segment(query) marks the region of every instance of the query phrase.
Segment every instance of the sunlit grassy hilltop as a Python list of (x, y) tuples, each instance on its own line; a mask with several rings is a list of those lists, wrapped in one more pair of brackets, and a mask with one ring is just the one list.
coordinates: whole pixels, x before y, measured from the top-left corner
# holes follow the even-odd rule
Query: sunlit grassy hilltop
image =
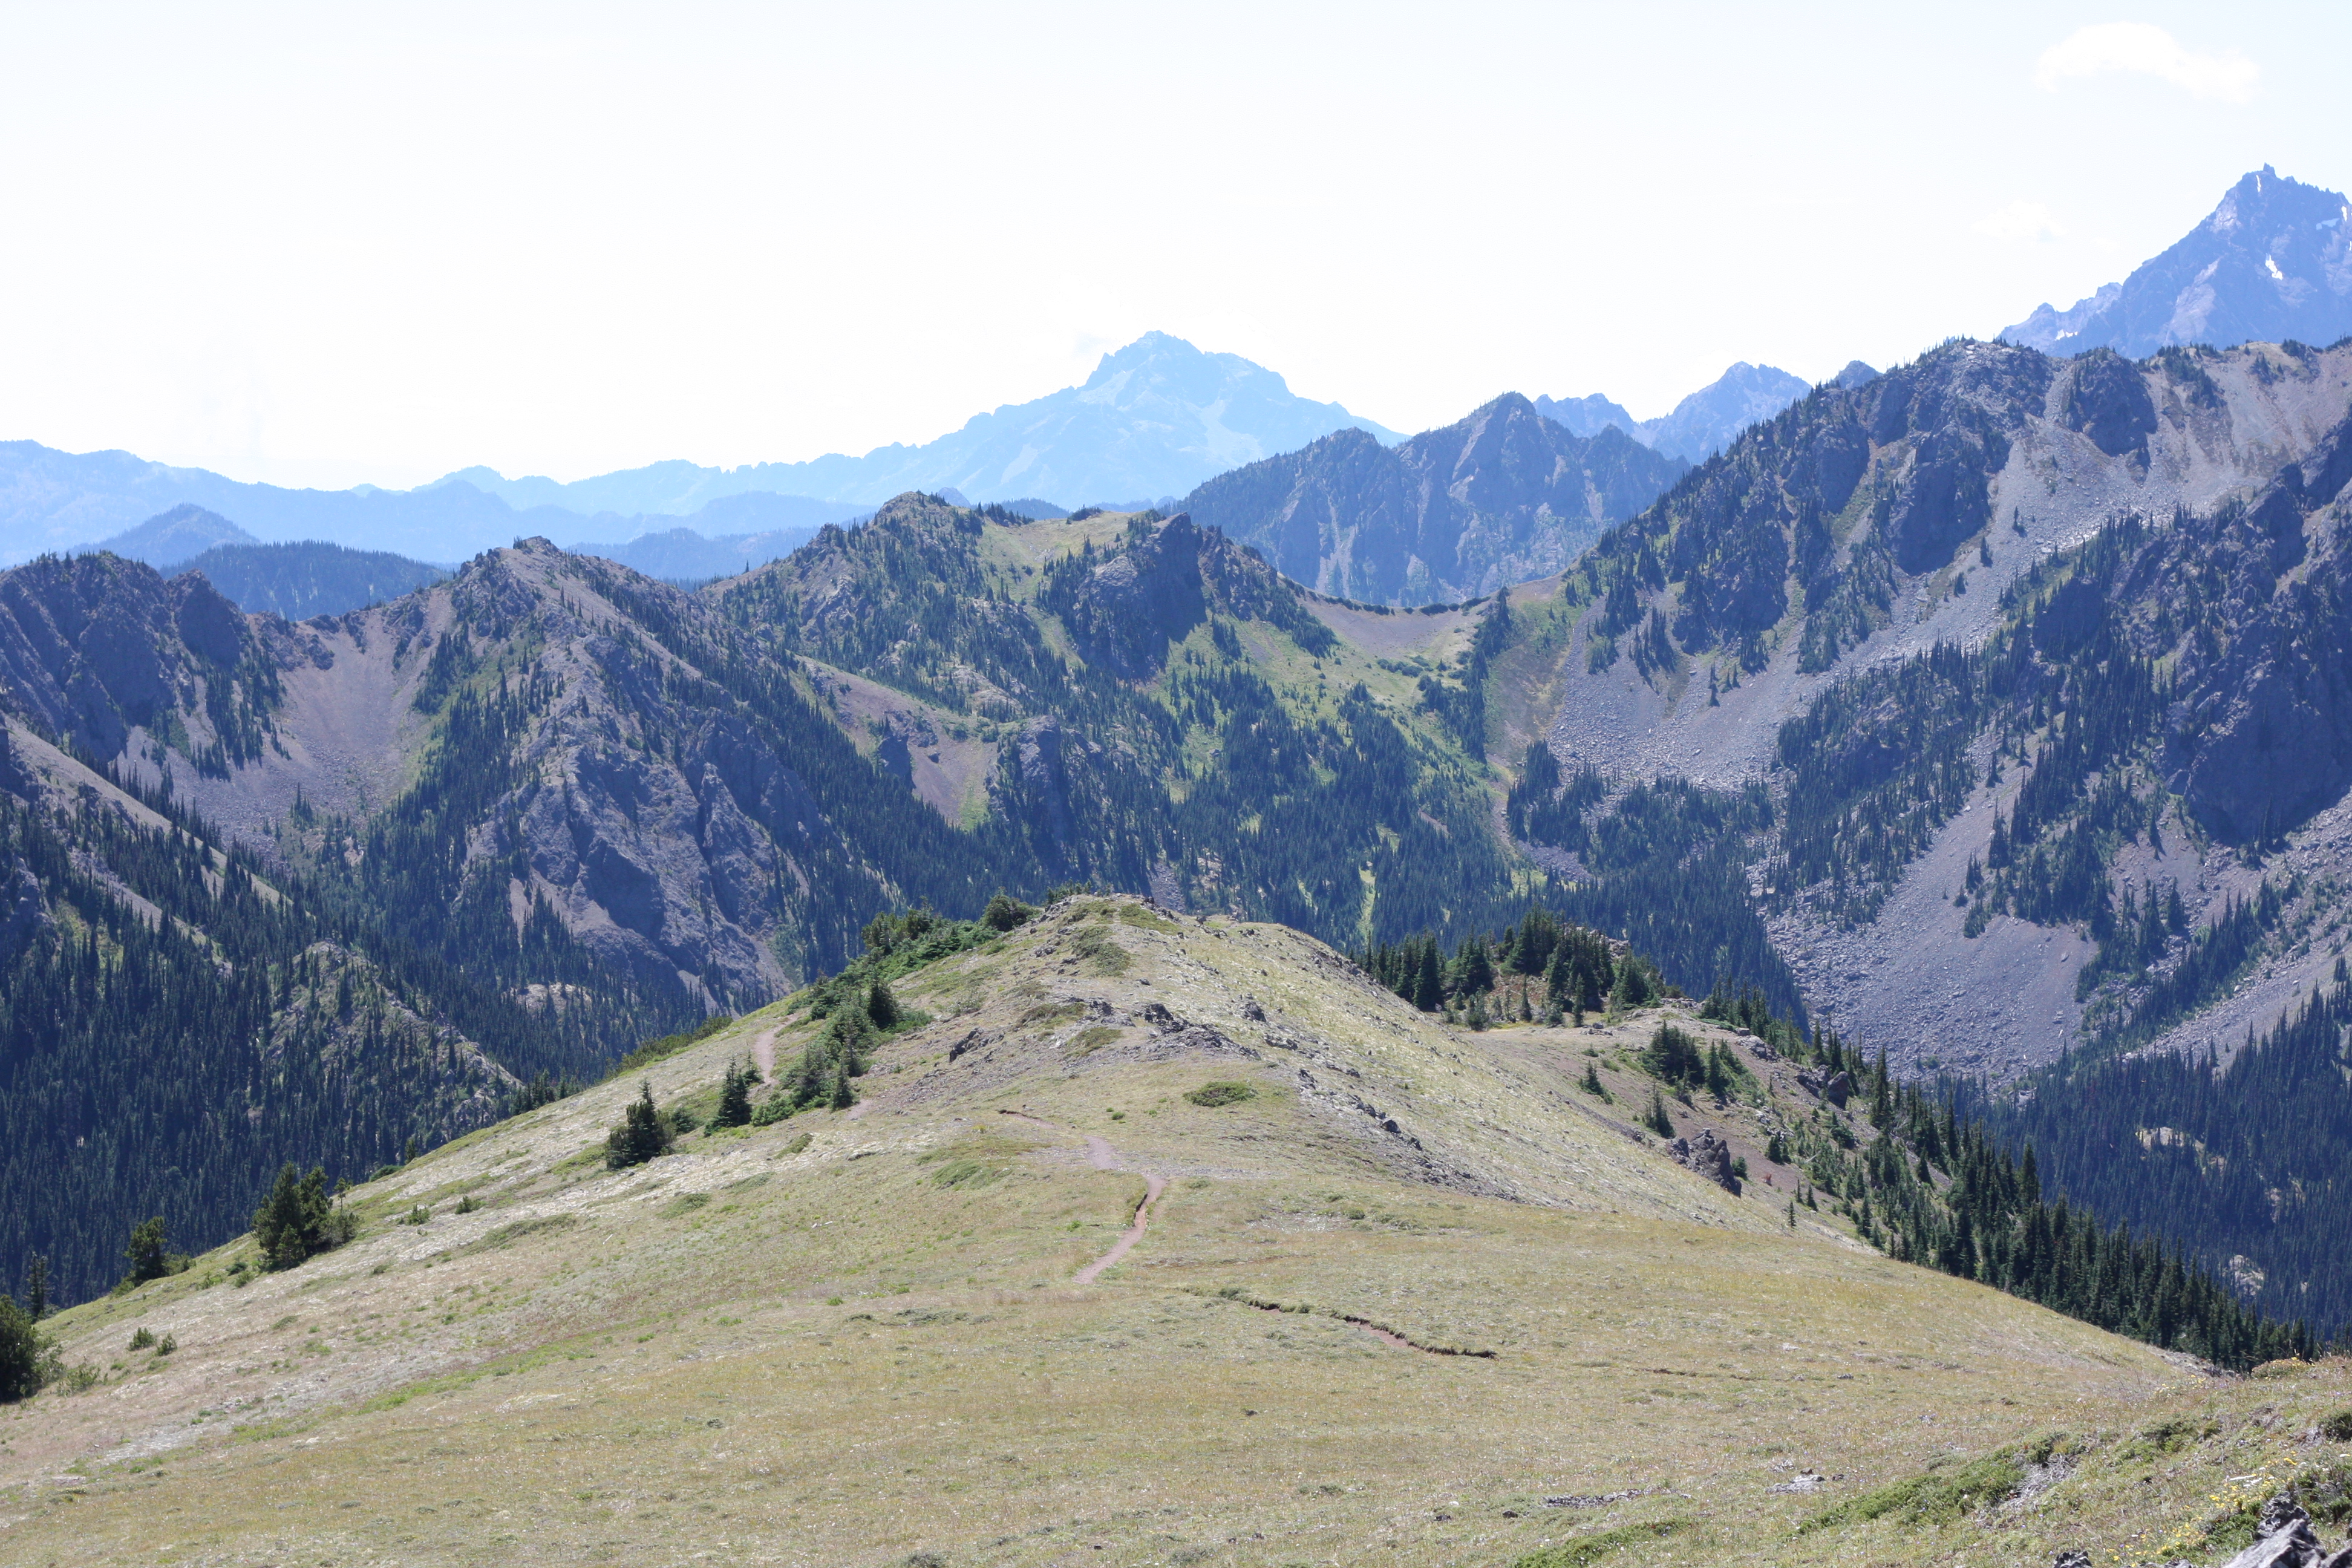
[[(2327, 1414), (2352, 1403), (2341, 1367), (2231, 1382), (1981, 1287), (1879, 1258), (1814, 1210), (1789, 1211), (1794, 1174), (1764, 1160), (1768, 1128), (1817, 1113), (1784, 1064), (1755, 1060), (1759, 1096), (1675, 1112), (1679, 1131), (1717, 1127), (1754, 1173), (1738, 1197), (1682, 1169), (1629, 1124), (1649, 1090), (1630, 1062), (1654, 1014), (1595, 1027), (1449, 1031), (1297, 933), (1083, 897), (896, 983), (898, 1002), (933, 1016), (881, 1045), (854, 1108), (680, 1141), (676, 1153), (620, 1173), (604, 1168), (604, 1134), (640, 1088), (709, 1109), (730, 1060), (789, 1065), (816, 1031), (803, 994), (634, 1074), (461, 1140), (352, 1194), (359, 1238), (292, 1270), (235, 1283), (251, 1239), (201, 1258), (188, 1272), (53, 1319), (65, 1359), (102, 1372), (85, 1392), (52, 1391), (0, 1416), (0, 1557), (10, 1563), (1511, 1563), (1552, 1546), (1551, 1562), (2048, 1562), (2060, 1548), (2216, 1556), (2257, 1487), (2337, 1465)], [(1155, 1187), (1132, 1251), (1084, 1284)], [(142, 1326), (176, 1348), (127, 1352)], [(1612, 1100), (1576, 1087), (1590, 1062)]]

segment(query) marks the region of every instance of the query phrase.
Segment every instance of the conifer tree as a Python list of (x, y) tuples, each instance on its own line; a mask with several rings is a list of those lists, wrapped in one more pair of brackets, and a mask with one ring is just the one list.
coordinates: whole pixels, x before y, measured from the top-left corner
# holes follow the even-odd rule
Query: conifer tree
[(1474, 934), (1464, 941), (1454, 959), (1452, 992), (1457, 996), (1475, 995), (1492, 988), (1495, 977), (1490, 953), (1486, 939)]
[(1615, 985), (1610, 999), (1611, 1011), (1629, 1011), (1647, 1005), (1655, 998), (1655, 993), (1641, 963), (1629, 953), (1624, 961), (1618, 966)]
[(1434, 939), (1431, 938), (1421, 946), (1410, 998), (1418, 1010), (1435, 1013), (1443, 1005), (1444, 996), (1444, 980)]
[(710, 1121), (714, 1128), (729, 1128), (748, 1125), (751, 1117), (750, 1089), (757, 1079), (756, 1071), (748, 1064), (740, 1065), (730, 1060), (724, 1075), (719, 1103)]
[(49, 1291), (47, 1260), (45, 1255), (36, 1253), (28, 1260), (26, 1270), (25, 1289), (25, 1308), (31, 1320), (37, 1322), (47, 1315), (49, 1310)]
[(349, 1240), (354, 1228), (350, 1215), (336, 1208), (328, 1194), (323, 1169), (315, 1167), (307, 1176), (299, 1176), (291, 1162), (283, 1164), (274, 1185), (255, 1215), (252, 1230), (270, 1269), (296, 1268), (307, 1258)]
[(640, 1097), (625, 1108), (624, 1120), (608, 1133), (605, 1160), (609, 1169), (619, 1170), (640, 1164), (668, 1152), (675, 1138), (669, 1122), (657, 1112), (652, 1098), (649, 1080), (642, 1081)]
[(1654, 1085), (1650, 1105), (1643, 1118), (1643, 1124), (1661, 1137), (1670, 1139), (1675, 1136), (1675, 1128), (1659, 1089)]
[(134, 1284), (163, 1277), (170, 1272), (164, 1217), (156, 1215), (134, 1226), (124, 1255), (130, 1266), (127, 1279)]
[(47, 1347), (32, 1316), (9, 1297), (0, 1293), (0, 1403), (15, 1403), (39, 1392), (44, 1354)]

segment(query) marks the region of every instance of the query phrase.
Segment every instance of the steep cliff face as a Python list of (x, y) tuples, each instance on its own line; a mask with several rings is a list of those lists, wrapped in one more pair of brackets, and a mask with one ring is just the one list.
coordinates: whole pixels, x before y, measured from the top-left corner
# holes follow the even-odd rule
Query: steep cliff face
[(1302, 449), (1223, 475), (1201, 486), (1183, 503), (1195, 521), (1262, 550), (1284, 574), (1328, 594), (1376, 604), (1419, 605), (1462, 600), (1559, 570), (1606, 526), (1641, 510), (1685, 468), (1680, 459), (1650, 451), (1612, 426), (1580, 437), (1514, 393), (1496, 400), (1456, 425), (1422, 434), (1391, 449), (1359, 431), (1341, 431)]
[[(2175, 662), (2167, 750), (2170, 781), (2209, 830), (2233, 843), (2259, 842), (2307, 822), (2352, 789), (2352, 420), (2346, 421), (2302, 462), (2291, 464), (2244, 509), (2229, 508), (2207, 528), (2180, 527), (2157, 538), (2121, 573), (2117, 589), (2155, 630), (2149, 652)], [(2179, 643), (2162, 647), (2161, 631), (2178, 629)]]

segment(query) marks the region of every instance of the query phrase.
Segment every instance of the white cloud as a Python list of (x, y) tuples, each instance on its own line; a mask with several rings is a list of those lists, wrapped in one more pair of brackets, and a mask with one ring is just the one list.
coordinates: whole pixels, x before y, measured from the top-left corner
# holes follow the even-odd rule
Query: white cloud
[(2037, 85), (2053, 91), (2067, 79), (2114, 72), (2151, 75), (2179, 87), (2195, 97), (2240, 103), (2252, 98), (2260, 68), (2234, 48), (2206, 56), (2191, 52), (2163, 28), (2148, 24), (2118, 22), (2083, 26), (2042, 54), (2035, 74)]
[(1975, 232), (2000, 239), (2052, 242), (2063, 237), (2064, 230), (2053, 218), (2047, 205), (2017, 199), (2000, 210), (1982, 217), (1970, 226)]

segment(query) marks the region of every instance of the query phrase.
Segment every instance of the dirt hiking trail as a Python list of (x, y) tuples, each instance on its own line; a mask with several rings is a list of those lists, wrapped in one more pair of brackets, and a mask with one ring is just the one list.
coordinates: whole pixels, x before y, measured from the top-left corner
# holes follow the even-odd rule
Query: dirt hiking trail
[[(1106, 1270), (1121, 1260), (1141, 1238), (1148, 1229), (1151, 1210), (1167, 1187), (1166, 1177), (1136, 1168), (1124, 1160), (1108, 1142), (1099, 1135), (1083, 1135), (1090, 1165), (1097, 1170), (1142, 1175), (1147, 1183), (1146, 1195), (1137, 1208), (1129, 1226), (1107, 1252), (1074, 1275), (1074, 1284), (1091, 1284)], [(1069, 1130), (1025, 1112), (1006, 1110), (999, 1113), (1043, 1128), (1066, 1133)]]

